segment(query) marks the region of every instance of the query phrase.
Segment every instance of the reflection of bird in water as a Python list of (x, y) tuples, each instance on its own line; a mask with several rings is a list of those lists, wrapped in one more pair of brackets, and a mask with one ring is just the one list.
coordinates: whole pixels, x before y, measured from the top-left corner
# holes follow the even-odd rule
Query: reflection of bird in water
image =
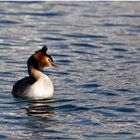
[(53, 107), (49, 106), (53, 104), (53, 101), (52, 100), (48, 102), (41, 100), (36, 101), (38, 100), (33, 100), (28, 103), (28, 107), (26, 108), (27, 112), (27, 115), (30, 116), (36, 116), (47, 117), (51, 116), (51, 117), (55, 115), (55, 111), (54, 111)]
[(44, 67), (55, 66), (55, 65), (51, 56), (47, 54), (47, 49), (48, 49), (45, 45), (43, 48), (37, 51), (31, 56), (29, 58), (27, 63), (28, 65), (28, 69), (29, 77), (26, 77), (18, 81), (17, 82), (13, 87), (12, 93), (14, 97), (23, 97), (35, 99), (49, 99), (53, 97), (53, 93), (54, 89), (53, 85), (49, 77), (43, 73), (43, 69)]

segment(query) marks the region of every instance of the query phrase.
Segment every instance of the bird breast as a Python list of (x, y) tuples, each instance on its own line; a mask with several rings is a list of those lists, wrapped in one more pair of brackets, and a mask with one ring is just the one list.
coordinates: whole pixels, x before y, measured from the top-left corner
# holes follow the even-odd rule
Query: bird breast
[(33, 98), (37, 99), (41, 99), (48, 98), (48, 99), (53, 97), (54, 88), (52, 83), (49, 77), (44, 74), (35, 82), (35, 83), (28, 88), (25, 94), (27, 94), (27, 96)]

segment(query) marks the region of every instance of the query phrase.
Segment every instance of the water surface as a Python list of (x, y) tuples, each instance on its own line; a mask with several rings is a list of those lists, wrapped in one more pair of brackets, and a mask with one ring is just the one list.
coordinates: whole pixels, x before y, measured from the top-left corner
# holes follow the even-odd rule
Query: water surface
[[(114, 138), (121, 139), (140, 139), (140, 50), (140, 2), (0, 2), (0, 60), (1, 64), (0, 77), (0, 138), (27, 139), (92, 139), (100, 140), (105, 139), (109, 140)], [(13, 84), (18, 80), (28, 75), (27, 70), (26, 62), (29, 56), (35, 51), (43, 46), (46, 43), (49, 47), (48, 53), (51, 54), (54, 60), (59, 66), (59, 68), (51, 68), (45, 69), (45, 74), (49, 75), (55, 85), (54, 99), (50, 100), (36, 101), (21, 99), (15, 99), (11, 94)]]

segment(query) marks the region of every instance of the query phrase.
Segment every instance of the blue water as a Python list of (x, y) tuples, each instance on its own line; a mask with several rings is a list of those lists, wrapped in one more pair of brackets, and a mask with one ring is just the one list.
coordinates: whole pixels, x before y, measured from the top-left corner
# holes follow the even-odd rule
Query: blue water
[[(1, 2), (0, 7), (0, 92), (0, 138), (27, 139), (94, 139), (99, 140), (124, 139), (140, 139), (140, 2)], [(51, 68), (45, 69), (45, 74), (49, 75), (53, 82), (55, 87), (54, 98), (51, 100), (36, 101), (21, 99), (15, 99), (11, 94), (12, 87), (15, 82), (28, 75), (27, 70), (26, 62), (29, 56), (35, 51), (45, 44), (49, 45), (49, 54), (51, 54), (54, 60), (59, 66), (58, 68)]]

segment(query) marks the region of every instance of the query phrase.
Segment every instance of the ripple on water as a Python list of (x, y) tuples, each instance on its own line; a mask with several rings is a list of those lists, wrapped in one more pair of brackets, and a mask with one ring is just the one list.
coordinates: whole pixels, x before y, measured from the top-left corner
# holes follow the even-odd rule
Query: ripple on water
[(43, 17), (41, 16), (50, 17), (57, 17), (66, 15), (66, 13), (62, 12), (64, 13), (58, 12), (10, 12), (12, 13), (8, 13), (8, 15), (16, 15), (16, 16), (18, 15), (22, 16), (26, 15), (31, 16), (36, 16)]
[(94, 88), (97, 88), (101, 86), (100, 84), (92, 83), (87, 83), (89, 84), (85, 84), (78, 86), (81, 88), (88, 88), (86, 89), (92, 88), (90, 89)]
[(126, 58), (126, 56), (122, 55), (114, 55), (113, 58), (116, 59), (121, 59)]
[[(8, 43), (4, 42), (6, 43), (0, 43), (0, 46), (14, 46), (12, 43)], [(5, 47), (4, 48), (0, 48), (2, 50), (6, 50), (8, 48)]]
[(49, 37), (42, 37), (43, 40), (47, 40), (60, 41), (64, 41), (65, 39), (66, 38), (52, 36), (47, 36)]
[(115, 46), (123, 46), (128, 45), (126, 43), (116, 42), (109, 42), (105, 43), (107, 42), (103, 43), (105, 42), (101, 43), (104, 45)]
[(125, 92), (130, 93), (134, 93), (135, 91), (131, 89), (123, 88), (119, 88), (121, 89), (116, 89), (116, 91)]
[(73, 43), (70, 45), (72, 45), (80, 47), (93, 48), (91, 49), (96, 48), (96, 49), (99, 48), (103, 48), (101, 46), (93, 45), (95, 44), (83, 43)]
[(72, 33), (74, 34), (65, 34), (63, 35), (67, 37), (78, 38), (88, 38), (99, 39), (103, 39), (108, 37), (101, 35), (96, 35), (86, 34), (82, 34), (78, 33), (80, 34), (76, 33)]
[(133, 113), (137, 113), (137, 110), (135, 108), (129, 107), (123, 107), (109, 106), (97, 106), (99, 107), (94, 107), (93, 110), (94, 112), (98, 112), (102, 114), (104, 116), (113, 117), (111, 116), (116, 116), (116, 118), (119, 114), (120, 116), (120, 113), (127, 113), (128, 114)]
[(112, 110), (114, 110), (118, 112), (129, 113), (136, 113), (138, 111), (134, 108), (126, 107), (117, 107)]
[(65, 104), (67, 105), (63, 105), (55, 107), (55, 109), (61, 110), (65, 112), (76, 111), (81, 111), (88, 110), (88, 108), (86, 107), (79, 106), (71, 104)]
[(64, 59), (66, 60), (62, 59), (60, 59), (56, 61), (62, 65), (66, 65), (64, 66), (68, 65), (67, 66), (71, 64), (72, 62), (72, 60)]
[(126, 24), (121, 24), (117, 23), (119, 24), (111, 23), (105, 23), (103, 24), (96, 24), (96, 26), (100, 26), (111, 27), (127, 27), (132, 25)]
[(0, 23), (2, 25), (6, 25), (9, 24), (7, 25), (13, 24), (11, 25), (16, 24), (20, 24), (16, 21), (12, 20), (2, 20), (1, 18)]
[(140, 97), (132, 97), (134, 98), (130, 98), (129, 101), (140, 101)]
[(124, 64), (129, 64), (127, 65), (134, 64), (139, 64), (140, 62), (140, 60), (132, 60), (130, 61), (126, 61), (121, 63)]
[(127, 49), (119, 48), (115, 48), (111, 49), (112, 51), (121, 52), (127, 52), (128, 50)]
[[(84, 51), (80, 50), (74, 50), (71, 52), (76, 54), (83, 55), (97, 55), (91, 52), (86, 52), (83, 50)], [(88, 59), (87, 61), (89, 61)]]
[(99, 93), (99, 94), (107, 96), (121, 96), (117, 93), (113, 92), (106, 92), (108, 91), (104, 92), (105, 91)]

